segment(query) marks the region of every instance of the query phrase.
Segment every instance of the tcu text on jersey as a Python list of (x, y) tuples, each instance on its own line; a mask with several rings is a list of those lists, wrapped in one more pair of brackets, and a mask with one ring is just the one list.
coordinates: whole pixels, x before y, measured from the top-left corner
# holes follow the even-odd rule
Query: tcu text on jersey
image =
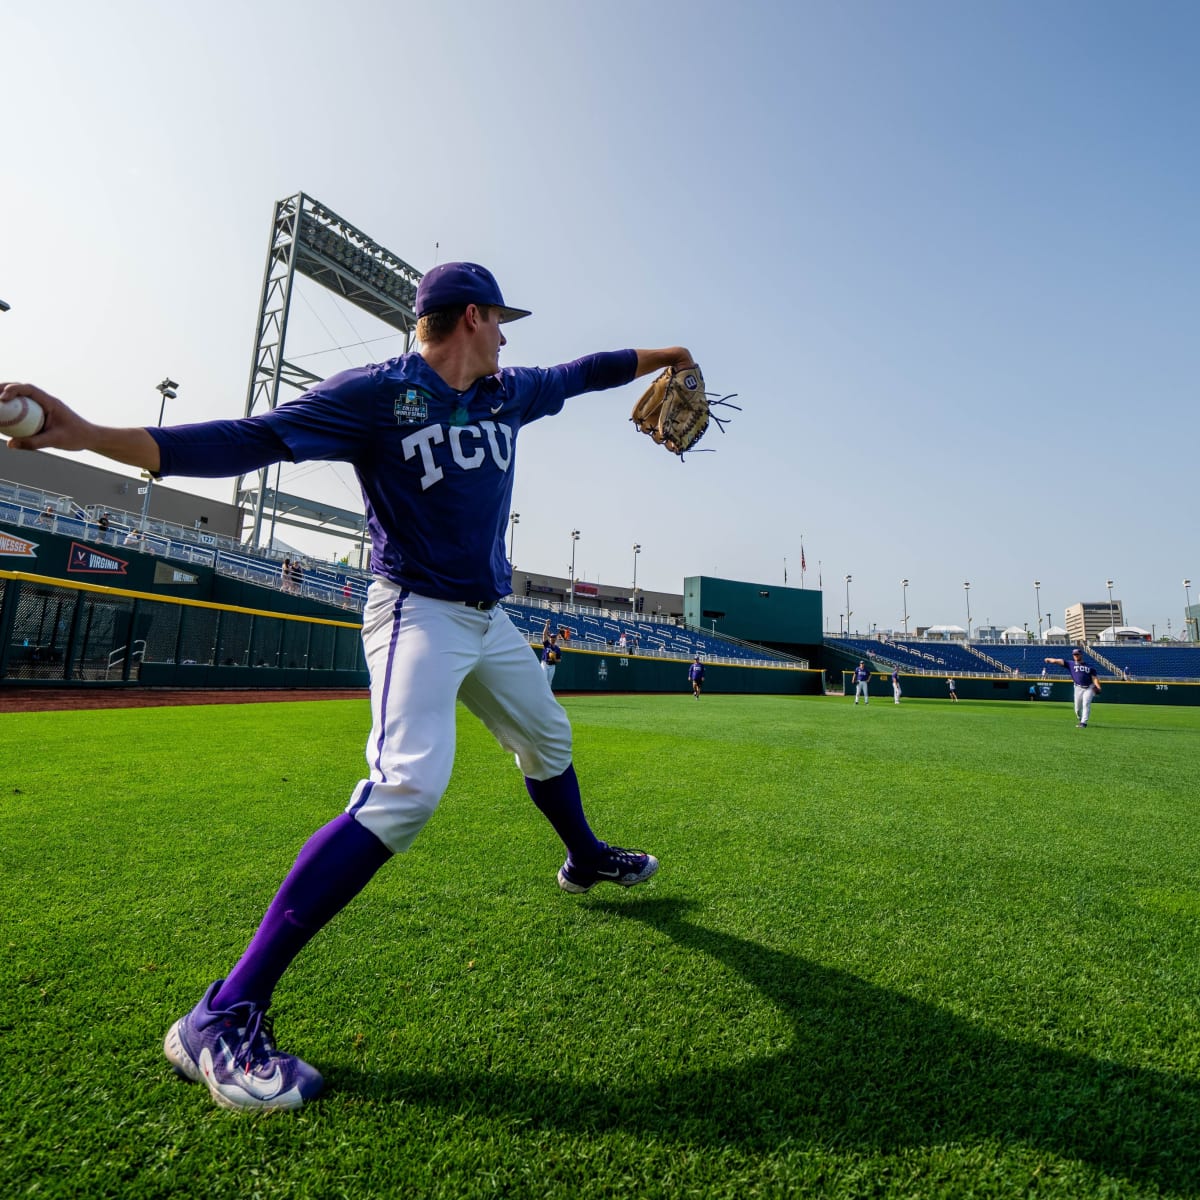
[(435, 447), (448, 445), (448, 457), (462, 470), (478, 470), (489, 454), (496, 467), (502, 472), (508, 471), (512, 460), (513, 431), (509, 426), (484, 419), (477, 425), (428, 425), (403, 438), (401, 444), (405, 460), (410, 460), (419, 454), (424, 471), (419, 482), (423, 492), (444, 478), (443, 466), (447, 461), (447, 450), (435, 453)]

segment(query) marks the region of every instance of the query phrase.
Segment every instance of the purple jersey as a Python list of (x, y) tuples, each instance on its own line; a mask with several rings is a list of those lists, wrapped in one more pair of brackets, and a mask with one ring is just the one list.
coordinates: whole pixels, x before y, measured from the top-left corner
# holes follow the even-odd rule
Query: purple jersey
[(337, 374), (292, 401), (252, 418), (148, 430), (161, 447), (161, 473), (217, 477), (245, 473), (277, 461), (346, 461), (354, 466), (362, 489), (372, 545), (371, 572), (428, 597), (451, 600), (494, 600), (510, 593), (511, 569), (503, 548), (513, 485), (513, 467), (518, 432), (523, 425), (560, 411), (567, 397), (622, 385), (636, 377), (637, 351), (628, 350), (592, 355), (551, 368), (504, 368), (460, 393), (448, 385), (417, 353)]
[(856, 682), (867, 682), (870, 678), (870, 671), (865, 667), (859, 667), (855, 669), (853, 677)]
[(701, 663), (693, 662), (689, 668), (688, 679), (694, 682), (701, 682), (704, 677), (704, 667)]
[(1093, 686), (1097, 673), (1092, 666), (1081, 661), (1077, 663), (1072, 660), (1065, 664), (1076, 685), (1085, 688)]

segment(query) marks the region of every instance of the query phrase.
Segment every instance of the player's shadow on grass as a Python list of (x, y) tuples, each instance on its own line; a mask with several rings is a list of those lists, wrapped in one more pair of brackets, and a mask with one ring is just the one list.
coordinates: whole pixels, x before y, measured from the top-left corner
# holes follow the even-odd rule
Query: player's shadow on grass
[[(374, 1080), (370, 1090), (455, 1107), (463, 1105), (538, 1125), (591, 1133), (613, 1127), (654, 1137), (767, 1151), (783, 1143), (884, 1153), (950, 1143), (1020, 1145), (1088, 1163), (1113, 1176), (1185, 1193), (1200, 1188), (1200, 1089), (1194, 1080), (1013, 1041), (929, 1004), (872, 984), (845, 972), (704, 927), (689, 919), (687, 902), (653, 898), (597, 905), (610, 914), (647, 923), (679, 945), (708, 956), (736, 972), (787, 1015), (794, 1028), (789, 1047), (737, 1065), (642, 1071), (637, 1081), (589, 1086), (502, 1075), (404, 1075)], [(585, 1002), (581, 1007), (579, 1035), (586, 1040), (588, 1020), (604, 1021), (603, 1014), (590, 1015)]]

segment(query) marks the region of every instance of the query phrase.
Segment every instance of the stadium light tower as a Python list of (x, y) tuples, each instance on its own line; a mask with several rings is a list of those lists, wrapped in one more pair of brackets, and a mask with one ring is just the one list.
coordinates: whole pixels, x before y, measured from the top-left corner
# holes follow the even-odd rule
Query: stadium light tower
[[(167, 399), (177, 399), (177, 391), (179, 384), (168, 377), (164, 378), (157, 387), (161, 397), (157, 426), (161, 428), (165, 412), (165, 403)], [(144, 535), (147, 522), (153, 487), (153, 476), (147, 471), (145, 474), (146, 482), (143, 505), (140, 519), (139, 528)]]
[(1037, 614), (1038, 632), (1038, 641), (1041, 642), (1042, 638), (1042, 615), (1040, 609), (1040, 580), (1034, 580), (1035, 594), (1035, 609)]
[(910, 581), (906, 578), (902, 580), (903, 610), (903, 620), (905, 637), (907, 638), (908, 634), (907, 593), (907, 589)]
[(967, 628), (967, 640), (970, 641), (971, 631), (971, 618), (969, 597), (970, 587), (970, 581), (965, 581), (963, 586), (965, 591), (966, 601), (967, 619), (968, 623)]
[(570, 574), (570, 601), (573, 607), (575, 601), (575, 556), (576, 544), (580, 536), (580, 532), (577, 528), (571, 531), (572, 546)]
[(1110, 614), (1110, 625), (1112, 629), (1114, 643), (1116, 640), (1116, 632), (1115, 611), (1112, 596), (1112, 589), (1115, 582), (1111, 579), (1106, 580), (1106, 586), (1108, 590)]
[(848, 573), (845, 577), (846, 593), (846, 636), (850, 637), (850, 619), (851, 615), (850, 600), (850, 593), (849, 586), (852, 581), (852, 576)]
[(511, 512), (509, 517), (510, 527), (510, 541), (508, 557), (511, 566), (513, 559), (513, 550), (515, 538), (515, 525), (520, 521), (520, 514), (517, 512)]
[(1194, 620), (1191, 615), (1190, 610), (1191, 606), (1190, 601), (1190, 579), (1185, 578), (1182, 582), (1185, 589), (1185, 621), (1189, 636), (1189, 641), (1193, 641), (1200, 640), (1193, 636), (1193, 632), (1195, 628)]
[(633, 584), (631, 598), (631, 612), (636, 612), (637, 598), (637, 569), (638, 557), (641, 551), (641, 544), (633, 544)]

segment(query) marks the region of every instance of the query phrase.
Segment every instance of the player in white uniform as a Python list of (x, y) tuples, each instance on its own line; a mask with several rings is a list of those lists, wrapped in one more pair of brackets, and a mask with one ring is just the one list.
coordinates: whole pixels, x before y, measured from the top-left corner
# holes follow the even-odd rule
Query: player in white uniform
[(529, 314), (506, 306), (493, 275), (474, 263), (446, 263), (425, 274), (416, 293), (417, 351), (386, 362), (343, 372), (268, 414), (171, 428), (122, 429), (93, 425), (32, 384), (0, 385), (0, 401), (26, 394), (41, 402), (47, 418), (40, 434), (11, 442), (15, 449), (90, 450), (159, 475), (230, 476), (284, 461), (336, 460), (352, 462), (362, 486), (372, 544), (372, 582), (365, 607), (362, 636), (371, 678), (372, 727), (367, 746), (368, 776), (355, 787), (346, 810), (308, 839), (238, 964), (168, 1031), (164, 1051), (181, 1075), (205, 1082), (217, 1103), (230, 1108), (297, 1108), (321, 1089), (322, 1077), (312, 1066), (275, 1048), (267, 1013), (276, 982), (309, 939), (344, 907), (392, 855), (407, 849), (433, 813), (450, 778), (455, 748), (455, 704), (460, 698), (518, 761), (530, 796), (568, 848), (557, 882), (566, 892), (583, 893), (600, 881), (632, 886), (651, 877), (659, 865), (652, 855), (607, 845), (593, 835), (584, 814), (572, 761), (571, 728), (527, 643), (497, 602), (511, 590), (511, 566), (503, 553), (517, 438), (524, 424), (559, 411), (570, 396), (622, 385), (663, 368), (691, 366), (693, 357), (682, 347), (602, 353), (547, 368), (499, 368), (504, 323)]

